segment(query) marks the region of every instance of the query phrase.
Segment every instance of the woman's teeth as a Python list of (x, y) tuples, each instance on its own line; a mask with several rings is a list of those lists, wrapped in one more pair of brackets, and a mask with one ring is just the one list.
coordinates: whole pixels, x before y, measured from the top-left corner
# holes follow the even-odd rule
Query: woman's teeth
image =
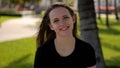
[(68, 26), (60, 29), (60, 30), (64, 31), (68, 29), (70, 27)]

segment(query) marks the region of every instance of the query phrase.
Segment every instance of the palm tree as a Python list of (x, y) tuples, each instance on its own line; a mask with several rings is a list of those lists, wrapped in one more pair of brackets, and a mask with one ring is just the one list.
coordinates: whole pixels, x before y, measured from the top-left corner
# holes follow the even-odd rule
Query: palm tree
[(98, 19), (101, 20), (101, 12), (100, 5), (101, 7), (101, 2), (102, 1), (98, 0)]
[(98, 2), (98, 18), (103, 25), (102, 21), (103, 22), (101, 18), (101, 0), (97, 0)]
[(109, 22), (109, 18), (108, 13), (109, 15), (108, 4), (108, 0), (106, 0), (106, 25), (109, 29), (110, 27)]
[(0, 0), (0, 8), (1, 6), (2, 0)]
[(92, 0), (78, 0), (78, 10), (80, 18), (80, 28), (81, 34), (80, 35), (81, 39), (91, 44), (95, 50), (96, 57), (97, 63), (97, 68), (105, 68), (105, 65), (103, 56), (100, 42), (98, 35), (98, 30), (96, 20), (96, 16), (94, 6), (94, 1)]
[(116, 0), (114, 0), (115, 12), (115, 16), (117, 21), (118, 20), (119, 22), (119, 18), (118, 13)]

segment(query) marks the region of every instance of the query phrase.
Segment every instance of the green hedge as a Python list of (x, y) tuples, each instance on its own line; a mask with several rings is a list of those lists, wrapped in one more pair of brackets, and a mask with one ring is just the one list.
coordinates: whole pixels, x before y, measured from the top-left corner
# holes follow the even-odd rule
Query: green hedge
[(11, 10), (3, 10), (1, 11), (0, 12), (0, 16), (23, 16), (21, 14), (15, 11)]

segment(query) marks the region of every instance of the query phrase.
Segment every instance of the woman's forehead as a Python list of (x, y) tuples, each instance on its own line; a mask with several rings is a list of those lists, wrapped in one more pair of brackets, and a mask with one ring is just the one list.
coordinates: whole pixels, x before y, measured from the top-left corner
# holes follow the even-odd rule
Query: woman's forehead
[(68, 10), (69, 9), (67, 9), (63, 7), (60, 7), (56, 8), (52, 10), (51, 11), (49, 14), (51, 16), (64, 15), (70, 14)]

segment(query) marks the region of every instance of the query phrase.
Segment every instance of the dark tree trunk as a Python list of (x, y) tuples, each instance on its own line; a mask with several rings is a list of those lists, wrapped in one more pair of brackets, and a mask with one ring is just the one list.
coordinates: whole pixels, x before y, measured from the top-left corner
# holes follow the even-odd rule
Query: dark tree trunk
[(108, 5), (108, 0), (106, 0), (106, 25), (109, 29), (110, 28), (108, 15), (109, 14)]
[(96, 68), (105, 68), (105, 65), (103, 55), (101, 46), (100, 41), (98, 34), (98, 30), (97, 26), (96, 17), (94, 6), (94, 1), (92, 0), (78, 0), (78, 10), (80, 18), (80, 29), (81, 33), (80, 38), (85, 41), (91, 44), (95, 50), (96, 58), (97, 62), (96, 66), (98, 67)]
[(118, 13), (116, 0), (114, 0), (115, 12), (115, 16), (117, 21), (118, 20), (119, 22), (119, 18)]
[(98, 0), (98, 18), (100, 21), (101, 24), (103, 22), (101, 18), (101, 6), (100, 8), (101, 4), (101, 0)]
[(58, 2), (63, 2), (63, 0), (58, 0)]
[(98, 0), (98, 19), (101, 20), (101, 9), (100, 11), (101, 2), (102, 1)]

